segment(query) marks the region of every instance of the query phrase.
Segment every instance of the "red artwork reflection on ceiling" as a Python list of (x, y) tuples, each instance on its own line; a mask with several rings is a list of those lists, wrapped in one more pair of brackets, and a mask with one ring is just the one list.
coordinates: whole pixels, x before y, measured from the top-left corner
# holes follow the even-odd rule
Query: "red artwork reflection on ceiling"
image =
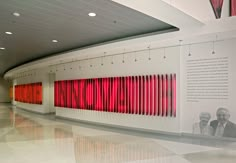
[(232, 16), (236, 16), (236, 0), (231, 0), (230, 3), (230, 7), (231, 5), (230, 10), (230, 15)]
[(212, 6), (215, 16), (217, 19), (221, 18), (222, 9), (224, 0), (210, 0)]

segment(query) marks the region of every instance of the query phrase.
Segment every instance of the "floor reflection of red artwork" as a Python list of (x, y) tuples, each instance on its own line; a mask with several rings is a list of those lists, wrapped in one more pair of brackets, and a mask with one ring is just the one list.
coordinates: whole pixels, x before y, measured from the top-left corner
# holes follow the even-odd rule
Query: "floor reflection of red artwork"
[[(74, 145), (75, 157), (77, 161), (78, 159), (77, 163), (85, 161), (96, 162), (118, 163), (123, 162), (130, 162), (144, 160), (151, 160), (156, 159), (154, 160), (158, 162), (158, 160), (157, 156), (162, 157), (170, 156), (171, 154), (169, 151), (161, 147), (155, 146), (157, 145), (152, 145), (147, 148), (145, 142), (133, 142), (133, 139), (129, 141), (130, 142), (125, 144), (125, 143), (119, 140), (121, 138), (120, 137), (109, 135), (111, 136), (97, 137), (75, 136), (74, 139)], [(161, 163), (163, 160), (160, 159)], [(127, 139), (131, 139), (129, 138), (127, 137)]]

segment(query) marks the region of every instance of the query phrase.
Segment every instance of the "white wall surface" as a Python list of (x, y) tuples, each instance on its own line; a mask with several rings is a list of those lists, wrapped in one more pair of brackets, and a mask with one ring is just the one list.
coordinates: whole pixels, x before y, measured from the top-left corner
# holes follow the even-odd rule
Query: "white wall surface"
[(7, 81), (0, 77), (0, 102), (10, 102), (9, 91), (10, 89), (10, 85)]
[(49, 108), (50, 112), (55, 112), (56, 111), (54, 105), (54, 85), (55, 77), (55, 73), (51, 73), (47, 74), (49, 75)]

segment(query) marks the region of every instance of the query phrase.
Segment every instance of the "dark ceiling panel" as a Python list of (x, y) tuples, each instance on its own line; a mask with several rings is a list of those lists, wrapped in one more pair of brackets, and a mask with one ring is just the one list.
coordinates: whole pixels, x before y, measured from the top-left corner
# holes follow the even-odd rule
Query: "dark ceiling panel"
[[(21, 64), (40, 58), (74, 49), (97, 44), (128, 37), (141, 35), (161, 31), (166, 31), (170, 29), (176, 29), (175, 27), (136, 11), (108, 0), (26, 0), (7, 0), (5, 1), (1, 1), (0, 8), (0, 47), (5, 47), (5, 50), (0, 50), (0, 75), (12, 68)], [(98, 15), (95, 17), (89, 17), (88, 12), (94, 12)], [(13, 12), (18, 12), (22, 15), (18, 17), (13, 16)], [(6, 35), (5, 31), (11, 31), (14, 35)], [(52, 43), (53, 38), (60, 41), (57, 43)]]

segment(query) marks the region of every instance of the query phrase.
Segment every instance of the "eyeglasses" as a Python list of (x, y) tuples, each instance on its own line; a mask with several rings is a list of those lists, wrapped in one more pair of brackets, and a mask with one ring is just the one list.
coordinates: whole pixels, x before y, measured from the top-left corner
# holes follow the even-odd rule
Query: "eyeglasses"
[(227, 114), (217, 114), (217, 117), (226, 117), (230, 115)]

